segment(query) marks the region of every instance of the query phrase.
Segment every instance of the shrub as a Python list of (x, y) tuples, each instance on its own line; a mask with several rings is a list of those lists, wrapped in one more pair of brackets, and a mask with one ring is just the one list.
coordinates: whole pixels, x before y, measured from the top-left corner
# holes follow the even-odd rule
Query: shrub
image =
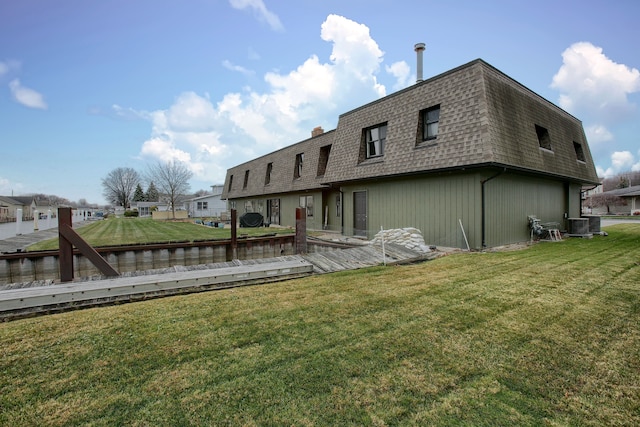
[(124, 212), (124, 216), (127, 217), (138, 217), (139, 213), (137, 210), (127, 210)]

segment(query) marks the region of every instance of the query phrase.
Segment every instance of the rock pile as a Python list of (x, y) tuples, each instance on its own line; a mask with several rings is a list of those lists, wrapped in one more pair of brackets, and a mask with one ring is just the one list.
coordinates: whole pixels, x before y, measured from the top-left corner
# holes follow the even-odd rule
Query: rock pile
[(384, 238), (385, 244), (390, 243), (397, 244), (418, 252), (426, 253), (431, 251), (430, 247), (426, 245), (421, 231), (415, 228), (407, 227), (408, 228), (384, 230), (377, 233), (371, 241), (371, 244), (376, 245), (381, 245)]

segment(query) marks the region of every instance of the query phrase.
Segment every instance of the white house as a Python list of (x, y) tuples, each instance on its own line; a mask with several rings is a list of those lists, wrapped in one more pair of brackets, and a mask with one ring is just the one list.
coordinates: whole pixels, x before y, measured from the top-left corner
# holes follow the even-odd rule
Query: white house
[(221, 217), (223, 213), (227, 211), (227, 204), (225, 200), (221, 200), (221, 196), (223, 189), (223, 185), (212, 185), (212, 193), (204, 196), (197, 197), (187, 200), (185, 204), (191, 218), (216, 217)]

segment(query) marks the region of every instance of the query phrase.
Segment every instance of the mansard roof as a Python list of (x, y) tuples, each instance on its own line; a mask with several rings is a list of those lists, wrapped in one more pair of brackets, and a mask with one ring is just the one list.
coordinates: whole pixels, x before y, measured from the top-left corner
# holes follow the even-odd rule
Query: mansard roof
[[(333, 142), (334, 131), (329, 131), (234, 167), (228, 170), (221, 199), (244, 197), (250, 197), (265, 194), (272, 194), (311, 190), (321, 188), (322, 171), (317, 170), (321, 154), (321, 148), (331, 146)], [(302, 166), (298, 177), (296, 171), (296, 157), (302, 153)], [(271, 167), (269, 180), (267, 178), (267, 169)], [(245, 176), (248, 178), (245, 186)]]
[[(235, 198), (316, 189), (345, 182), (486, 166), (495, 166), (559, 177), (580, 183), (599, 183), (582, 124), (578, 119), (483, 61), (479, 59), (340, 115), (337, 129), (306, 140), (229, 169), (222, 198)], [(363, 160), (364, 135), (367, 128), (385, 124), (387, 132), (383, 156)], [(437, 138), (423, 143), (420, 122), (421, 112), (431, 108), (440, 108)], [(331, 147), (324, 174), (318, 174), (318, 165), (322, 156), (321, 147)], [(304, 152), (304, 163), (300, 177), (294, 177), (296, 156)], [(270, 182), (265, 184), (266, 173), (270, 163), (272, 170)], [(542, 130), (547, 136), (546, 144), (542, 144), (540, 137)], [(246, 186), (244, 180), (248, 170)]]
[[(323, 182), (332, 183), (478, 166), (495, 165), (565, 177), (581, 182), (598, 182), (594, 166), (581, 122), (571, 115), (479, 59), (349, 112), (340, 116), (332, 152)], [(363, 143), (363, 129), (380, 124), (387, 124), (387, 129), (384, 156), (362, 162), (357, 148)], [(438, 137), (426, 144), (422, 142), (419, 126), (420, 111), (436, 106), (440, 108)], [(541, 149), (535, 125), (547, 129), (551, 142), (551, 150)], [(581, 147), (583, 161), (578, 161), (574, 142)]]

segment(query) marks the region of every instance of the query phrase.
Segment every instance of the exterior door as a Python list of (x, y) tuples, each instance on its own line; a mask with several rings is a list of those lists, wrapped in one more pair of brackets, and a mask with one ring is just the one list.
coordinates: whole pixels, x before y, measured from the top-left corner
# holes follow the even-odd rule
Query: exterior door
[(280, 218), (279, 205), (280, 199), (269, 199), (267, 202), (267, 212), (268, 222), (271, 224), (280, 225)]
[(366, 191), (359, 191), (353, 193), (354, 197), (354, 236), (367, 236), (367, 195)]

